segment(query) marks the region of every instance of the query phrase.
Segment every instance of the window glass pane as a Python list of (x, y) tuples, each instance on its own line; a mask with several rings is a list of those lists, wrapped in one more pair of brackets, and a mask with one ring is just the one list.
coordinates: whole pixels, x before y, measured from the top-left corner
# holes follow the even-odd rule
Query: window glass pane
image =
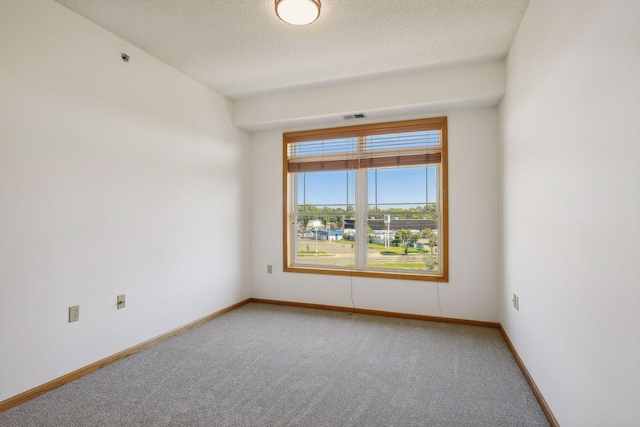
[(423, 211), (427, 203), (427, 190), (430, 186), (434, 195), (433, 203), (435, 200), (435, 178), (432, 173), (431, 183), (427, 179), (429, 175), (426, 166), (416, 167), (373, 169), (368, 170), (368, 196), (369, 210), (372, 211), (389, 210), (389, 209), (402, 211), (411, 209), (414, 210)]
[(369, 232), (367, 258), (367, 269), (391, 269), (427, 271), (438, 271), (439, 259), (437, 251), (437, 239), (439, 226), (437, 198), (437, 166), (373, 169), (368, 171), (368, 198), (369, 210), (367, 223)]
[(318, 172), (300, 173), (296, 174), (297, 186), (297, 206), (305, 206), (306, 208), (301, 210), (318, 209), (324, 207), (331, 211), (337, 209), (343, 212), (347, 210), (348, 205), (355, 206), (355, 171), (333, 171), (331, 172)]
[[(371, 169), (367, 171), (367, 177), (369, 209), (368, 218), (366, 268), (377, 270), (394, 270), (439, 271), (438, 243), (439, 215), (437, 189), (438, 166), (430, 166)], [(333, 171), (300, 173), (296, 174), (297, 185), (296, 222), (297, 248), (294, 262), (299, 265), (325, 267), (352, 268), (356, 266), (355, 217), (355, 171)]]
[(367, 268), (374, 269), (390, 269), (428, 271), (439, 271), (438, 236), (439, 221), (437, 215), (431, 214), (414, 214), (406, 212), (398, 212), (385, 215), (377, 214), (369, 216), (367, 223), (369, 232), (367, 258)]
[(325, 267), (329, 266), (347, 268), (354, 268), (356, 248), (355, 235), (355, 218), (345, 215), (298, 215), (297, 220), (297, 248), (295, 263), (299, 265)]
[[(437, 203), (437, 191), (438, 185), (437, 180), (438, 166), (427, 166), (427, 200), (430, 205)], [(428, 210), (430, 210), (435, 206), (430, 206)]]
[(355, 171), (337, 171), (335, 172), (320, 172), (300, 173), (296, 174), (297, 186), (297, 203), (296, 210), (298, 214), (295, 221), (297, 232), (297, 239), (296, 264), (318, 266), (355, 267)]

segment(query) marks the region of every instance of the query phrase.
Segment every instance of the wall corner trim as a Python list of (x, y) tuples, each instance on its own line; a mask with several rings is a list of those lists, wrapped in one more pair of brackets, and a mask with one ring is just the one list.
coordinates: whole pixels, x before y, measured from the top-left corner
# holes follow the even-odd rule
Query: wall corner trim
[(57, 378), (0, 402), (0, 412), (3, 412), (68, 383), (91, 373), (159, 343), (209, 321), (244, 305), (250, 302), (250, 299), (245, 299), (194, 321), (117, 353)]

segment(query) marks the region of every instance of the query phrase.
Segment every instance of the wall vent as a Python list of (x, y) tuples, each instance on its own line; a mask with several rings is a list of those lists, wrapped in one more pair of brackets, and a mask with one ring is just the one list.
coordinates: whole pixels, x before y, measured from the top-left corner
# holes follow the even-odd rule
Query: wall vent
[(342, 117), (346, 120), (355, 119), (359, 119), (366, 118), (366, 114), (362, 113), (355, 113), (357, 114), (345, 115)]

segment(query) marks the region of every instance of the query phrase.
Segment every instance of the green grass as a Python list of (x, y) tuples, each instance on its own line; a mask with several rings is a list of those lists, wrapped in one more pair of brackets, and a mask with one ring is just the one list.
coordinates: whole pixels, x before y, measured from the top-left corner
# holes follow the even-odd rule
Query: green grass
[[(392, 255), (405, 254), (405, 247), (397, 247), (393, 246), (385, 247), (385, 245), (369, 243), (368, 248), (377, 250), (379, 252), (384, 255), (387, 254)], [(417, 248), (413, 248), (409, 247), (407, 252), (410, 254), (428, 254), (428, 252), (422, 250)]]
[(377, 268), (388, 268), (409, 269), (415, 269), (426, 270), (425, 263), (385, 263), (383, 264), (369, 264), (368, 267)]
[[(400, 255), (404, 254), (404, 247), (399, 247), (391, 246), (387, 248), (383, 245), (379, 244), (369, 243), (367, 248), (376, 250), (382, 254), (396, 255), (400, 254)], [(410, 248), (408, 249), (408, 253), (423, 254), (427, 254), (430, 252), (415, 248)], [(349, 245), (354, 245), (355, 243), (354, 241), (342, 239), (334, 242)]]

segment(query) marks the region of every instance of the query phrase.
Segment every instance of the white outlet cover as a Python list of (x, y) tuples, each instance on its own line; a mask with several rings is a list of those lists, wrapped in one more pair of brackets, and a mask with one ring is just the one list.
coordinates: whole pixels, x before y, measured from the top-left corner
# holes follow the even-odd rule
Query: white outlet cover
[(69, 307), (69, 316), (68, 321), (69, 323), (78, 321), (79, 319), (79, 305), (75, 305), (77, 306), (73, 306)]

